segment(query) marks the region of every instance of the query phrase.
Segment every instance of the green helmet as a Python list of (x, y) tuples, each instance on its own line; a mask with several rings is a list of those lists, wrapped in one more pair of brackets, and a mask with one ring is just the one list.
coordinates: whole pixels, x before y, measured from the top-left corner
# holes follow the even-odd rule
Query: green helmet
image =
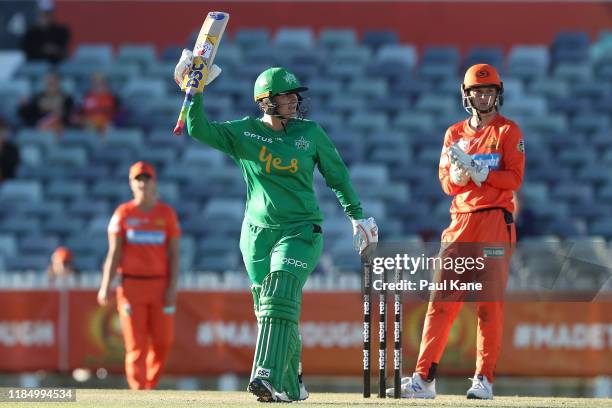
[(285, 93), (296, 93), (308, 90), (308, 88), (302, 86), (296, 76), (285, 68), (279, 67), (273, 67), (262, 72), (255, 81), (254, 90), (254, 97), (255, 101)]

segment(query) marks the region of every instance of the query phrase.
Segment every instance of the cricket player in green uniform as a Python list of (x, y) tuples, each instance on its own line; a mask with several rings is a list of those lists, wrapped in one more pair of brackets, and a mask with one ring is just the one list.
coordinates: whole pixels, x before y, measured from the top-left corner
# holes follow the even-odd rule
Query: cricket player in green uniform
[[(203, 110), (203, 93), (195, 95), (188, 110), (187, 127), (191, 137), (229, 155), (241, 169), (247, 188), (245, 216), (241, 231), (240, 248), (250, 281), (258, 325), (258, 336), (252, 371), (248, 391), (256, 395), (261, 402), (294, 401), (306, 399), (308, 394), (301, 380), (299, 319), (303, 285), (319, 261), (323, 245), (322, 222), (323, 216), (318, 206), (313, 186), (313, 173), (316, 166), (334, 192), (353, 225), (355, 249), (362, 253), (370, 253), (375, 249), (378, 239), (378, 231), (374, 218), (364, 219), (359, 199), (352, 186), (347, 169), (333, 144), (323, 129), (315, 122), (301, 118), (300, 104), (301, 100), (300, 92), (306, 91), (294, 74), (283, 68), (269, 68), (259, 75), (254, 86), (254, 99), (264, 113), (261, 118), (247, 117), (243, 119), (221, 123), (209, 122)], [(191, 60), (185, 58), (185, 52), (174, 73), (178, 84), (191, 66)]]

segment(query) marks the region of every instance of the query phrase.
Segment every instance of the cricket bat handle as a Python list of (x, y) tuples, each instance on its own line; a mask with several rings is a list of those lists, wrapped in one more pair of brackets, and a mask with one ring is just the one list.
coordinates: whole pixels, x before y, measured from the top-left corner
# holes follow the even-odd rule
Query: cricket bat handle
[(193, 93), (191, 93), (191, 87), (187, 89), (183, 103), (180, 110), (178, 119), (173, 132), (177, 137), (183, 134), (186, 118), (188, 108), (193, 98)]
[(195, 94), (203, 91), (206, 81), (208, 78), (208, 70), (202, 58), (196, 57), (192, 65), (192, 69), (190, 73), (185, 92), (185, 97), (183, 101), (177, 122), (173, 132), (177, 136), (182, 135), (185, 126), (187, 113), (190, 104)]

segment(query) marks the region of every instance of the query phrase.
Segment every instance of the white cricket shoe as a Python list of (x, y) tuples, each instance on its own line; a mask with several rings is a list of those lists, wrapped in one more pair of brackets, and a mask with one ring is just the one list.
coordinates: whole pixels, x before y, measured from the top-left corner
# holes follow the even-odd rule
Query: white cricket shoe
[(476, 375), (468, 380), (472, 380), (472, 386), (468, 389), (467, 394), (467, 399), (493, 399), (492, 385), (485, 376), (481, 375)]
[[(414, 373), (411, 377), (404, 377), (401, 381), (401, 398), (433, 399), (436, 397), (435, 384), (435, 379), (430, 382), (424, 381), (418, 373)], [(392, 387), (386, 389), (386, 394), (389, 398), (394, 396), (394, 388)]]

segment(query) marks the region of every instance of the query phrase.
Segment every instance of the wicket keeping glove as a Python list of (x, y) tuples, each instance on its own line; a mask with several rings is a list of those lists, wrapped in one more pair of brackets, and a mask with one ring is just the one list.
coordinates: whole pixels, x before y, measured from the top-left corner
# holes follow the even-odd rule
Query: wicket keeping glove
[(466, 186), (470, 179), (470, 174), (460, 168), (455, 164), (451, 164), (450, 169), (450, 179), (452, 183), (458, 186)]
[(377, 247), (378, 239), (378, 228), (373, 217), (367, 219), (351, 220), (353, 227), (353, 245), (355, 250), (361, 255), (371, 256)]
[[(192, 51), (184, 48), (181, 57), (174, 70), (174, 79), (183, 92), (187, 87), (187, 83), (189, 80), (189, 75), (194, 63), (194, 57)], [(209, 71), (206, 79), (203, 85), (209, 85), (213, 81), (222, 73), (222, 69), (214, 63)]]
[(480, 166), (473, 160), (471, 156), (466, 153), (459, 146), (457, 142), (456, 144), (451, 145), (448, 152), (451, 164), (454, 164), (462, 170), (468, 173), (473, 182), (479, 187), (487, 179), (489, 172), (488, 166)]

